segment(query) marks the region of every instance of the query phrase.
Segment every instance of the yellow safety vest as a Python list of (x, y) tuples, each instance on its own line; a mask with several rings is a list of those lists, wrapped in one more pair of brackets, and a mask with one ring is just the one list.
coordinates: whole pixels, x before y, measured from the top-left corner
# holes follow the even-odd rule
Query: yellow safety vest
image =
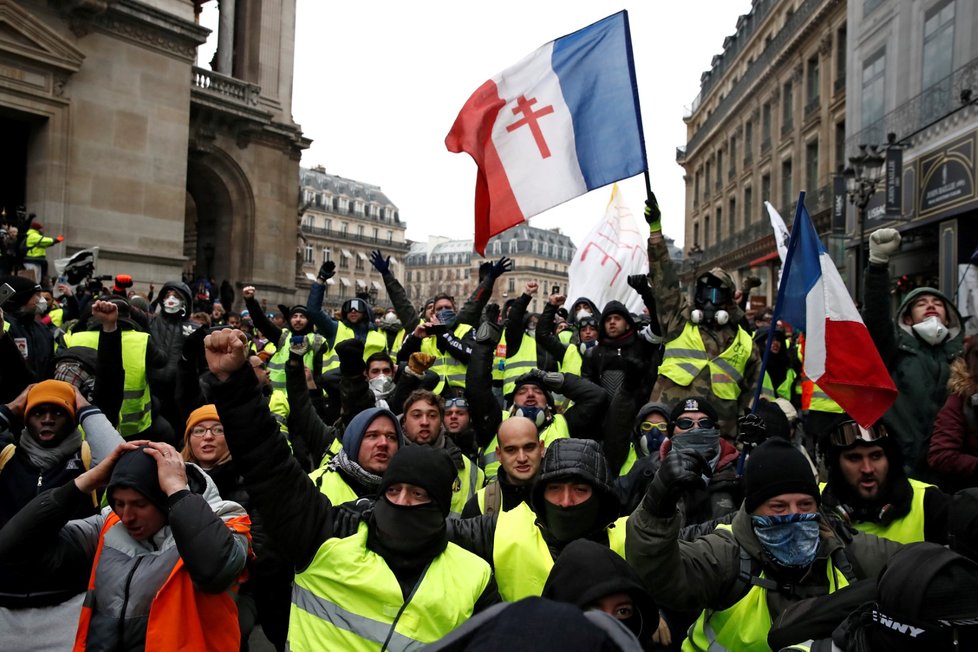
[(468, 500), (485, 484), (486, 474), (468, 458), (463, 455), (463, 469), (459, 471), (458, 476), (453, 486), (450, 511), (455, 514), (460, 514)]
[[(909, 479), (913, 492), (911, 503), (911, 508), (908, 514), (885, 525), (869, 521), (851, 522), (852, 526), (859, 531), (905, 544), (925, 541), (925, 511), (924, 505), (925, 491), (930, 487), (935, 486), (913, 479)], [(824, 491), (826, 483), (820, 483), (820, 493)]]
[[(285, 365), (290, 355), (289, 341), (293, 334), (287, 330), (283, 330), (275, 353), (268, 362), (269, 379), (274, 389), (286, 391), (286, 378)], [(305, 335), (309, 348), (303, 357), (303, 363), (306, 368), (313, 369), (314, 356), (326, 341), (319, 333), (311, 332)], [(323, 371), (327, 370), (324, 362)]]
[[(540, 434), (540, 438), (547, 447), (555, 440), (571, 437), (564, 415), (556, 414), (549, 426)], [(489, 445), (484, 448), (480, 460), (487, 479), (491, 479), (496, 477), (500, 465), (496, 451), (498, 447), (498, 436), (494, 436)], [(503, 420), (508, 419), (510, 415), (507, 410), (503, 415)]]
[[(682, 648), (683, 652), (771, 652), (767, 642), (767, 637), (772, 623), (767, 601), (767, 589), (754, 584), (743, 598), (727, 609), (719, 611), (704, 610), (690, 629), (689, 635), (683, 643)], [(827, 571), (830, 594), (848, 585), (848, 582), (842, 573), (837, 571), (830, 559), (827, 564)], [(721, 524), (716, 529), (733, 530), (730, 524)]]
[[(437, 348), (436, 336), (427, 336), (421, 344), (421, 351), (437, 358), (430, 369), (437, 374), (451, 387), (464, 389), (467, 365), (455, 359), (448, 351), (442, 352)], [(459, 324), (453, 331), (455, 337), (460, 339), (473, 328), (468, 324)]]
[(789, 368), (787, 371), (785, 378), (775, 391), (773, 387), (773, 383), (769, 374), (765, 370), (762, 386), (762, 391), (761, 396), (769, 401), (773, 401), (780, 397), (790, 401), (795, 383), (796, 372)]
[(272, 416), (278, 424), (279, 431), (288, 436), (289, 432), (288, 425), (288, 419), (291, 412), (286, 389), (273, 389), (269, 399), (269, 410)]
[(567, 345), (562, 359), (559, 363), (559, 369), (561, 373), (570, 374), (580, 376), (583, 360), (579, 349), (573, 345)]
[(503, 396), (508, 396), (514, 391), (516, 379), (522, 375), (537, 367), (537, 351), (535, 339), (523, 332), (519, 350), (513, 356), (506, 358), (503, 376)]
[(340, 473), (325, 466), (323, 466), (309, 474), (314, 483), (319, 489), (321, 493), (327, 496), (333, 505), (338, 505), (347, 502), (357, 500), (359, 497), (344, 479)]
[(362, 524), (357, 533), (349, 537), (328, 539), (319, 549), (309, 566), (295, 577), (288, 635), (289, 648), (296, 652), (327, 650), (375, 652), (384, 647), (392, 652), (415, 650), (446, 635), (471, 617), (476, 603), (489, 583), (492, 575), (490, 567), (485, 561), (452, 543), (430, 563), (406, 604), (396, 577), (381, 557), (366, 547), (367, 526)]
[(666, 344), (663, 361), (659, 368), (659, 374), (668, 378), (680, 386), (687, 387), (705, 368), (709, 368), (712, 391), (716, 397), (725, 400), (736, 400), (740, 394), (744, 371), (752, 352), (753, 342), (749, 334), (739, 326), (737, 334), (730, 346), (717, 357), (710, 359), (707, 353), (697, 326), (688, 321), (681, 334)]
[[(355, 338), (355, 332), (343, 322), (338, 322), (336, 334), (333, 344), (328, 353), (324, 358), (323, 371), (325, 372), (339, 367), (339, 359), (335, 351), (336, 345), (343, 341)], [(371, 355), (375, 353), (388, 350), (386, 334), (376, 330), (369, 330), (364, 345), (363, 357), (364, 361)], [(403, 339), (403, 328), (395, 339), (395, 345), (398, 349)]]
[(498, 381), (501, 382), (504, 378), (505, 372), (506, 354), (507, 346), (505, 336), (505, 332), (503, 332), (499, 341), (495, 349), (492, 365), (492, 370), (491, 375), (494, 382)]
[[(812, 389), (810, 401), (808, 403), (807, 410), (840, 414), (844, 412), (843, 408), (823, 391), (817, 384), (812, 383)], [(802, 409), (806, 409), (804, 405)]]
[[(118, 431), (124, 438), (129, 438), (148, 429), (152, 423), (152, 405), (150, 392), (146, 377), (146, 354), (150, 334), (132, 330), (123, 330), (121, 334), (123, 367), (125, 374), (123, 389), (123, 398), (120, 410)], [(83, 331), (65, 335), (66, 345), (98, 349), (100, 331)]]
[(571, 344), (571, 340), (573, 336), (573, 332), (569, 329), (564, 329), (566, 330), (561, 331), (557, 336), (560, 342), (566, 345), (573, 346)]
[(625, 476), (631, 469), (637, 461), (639, 459), (637, 450), (634, 443), (629, 444), (628, 452), (626, 459), (623, 463), (618, 476)]
[(46, 255), (46, 248), (53, 245), (55, 242), (53, 238), (45, 236), (35, 229), (28, 229), (26, 236), (25, 243), (26, 250), (25, 257), (30, 258), (44, 258)]
[[(514, 602), (526, 597), (540, 596), (554, 562), (553, 558), (540, 529), (536, 524), (536, 515), (526, 503), (521, 503), (512, 509), (499, 514), (494, 534), (493, 561), (499, 592), (504, 601)], [(623, 558), (627, 517), (621, 517), (608, 527), (609, 547)]]

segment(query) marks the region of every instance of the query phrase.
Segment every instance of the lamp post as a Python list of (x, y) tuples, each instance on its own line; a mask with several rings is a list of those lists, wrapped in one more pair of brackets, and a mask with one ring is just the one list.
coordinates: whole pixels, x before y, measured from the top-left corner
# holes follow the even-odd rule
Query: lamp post
[(877, 146), (860, 144), (858, 155), (849, 157), (850, 166), (843, 171), (846, 182), (847, 195), (851, 204), (856, 205), (858, 221), (858, 246), (854, 273), (855, 289), (854, 293), (859, 301), (863, 300), (862, 274), (865, 233), (865, 226), (868, 210), (868, 204), (883, 179), (884, 165), (885, 159)]
[(705, 252), (698, 243), (694, 243), (686, 253), (686, 257), (689, 262), (690, 268), (692, 272), (692, 281), (694, 284), (698, 273), (698, 269)]

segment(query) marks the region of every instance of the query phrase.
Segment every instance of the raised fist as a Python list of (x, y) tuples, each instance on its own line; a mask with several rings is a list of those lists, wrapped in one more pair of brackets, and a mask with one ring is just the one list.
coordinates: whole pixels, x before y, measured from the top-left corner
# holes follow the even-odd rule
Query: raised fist
[(891, 256), (900, 248), (901, 240), (901, 235), (896, 229), (890, 228), (884, 228), (873, 232), (870, 236), (869, 241), (869, 262), (883, 265), (887, 264)]

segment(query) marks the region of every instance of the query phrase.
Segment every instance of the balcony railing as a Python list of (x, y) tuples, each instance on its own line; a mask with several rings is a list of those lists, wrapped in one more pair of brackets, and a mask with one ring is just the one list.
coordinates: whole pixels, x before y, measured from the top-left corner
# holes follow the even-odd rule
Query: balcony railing
[(821, 105), (821, 99), (819, 96), (815, 96), (805, 105), (804, 110), (804, 116), (806, 120), (811, 118), (818, 114), (819, 109)]
[(681, 164), (685, 163), (686, 155), (686, 149), (683, 147), (676, 147), (676, 162), (681, 165)]
[(194, 103), (225, 113), (229, 113), (238, 117), (266, 123), (270, 121), (272, 113), (260, 107), (259, 102), (261, 91), (259, 86), (222, 74), (194, 66), (192, 70), (192, 99)]
[(846, 75), (843, 73), (835, 80), (833, 88), (833, 92), (837, 95), (845, 92), (846, 84)]
[(369, 236), (317, 227), (302, 225), (301, 229), (304, 233), (354, 242), (372, 244), (405, 251), (409, 248), (409, 244), (405, 242), (400, 242), (384, 238)]

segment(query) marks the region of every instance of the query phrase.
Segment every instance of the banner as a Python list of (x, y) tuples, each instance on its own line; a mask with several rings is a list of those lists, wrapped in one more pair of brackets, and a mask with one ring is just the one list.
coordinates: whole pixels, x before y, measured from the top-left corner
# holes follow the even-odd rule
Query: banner
[(890, 147), (886, 150), (885, 169), (885, 209), (887, 217), (899, 219), (902, 215), (903, 203), (902, 178), (903, 170), (903, 150), (899, 147)]

